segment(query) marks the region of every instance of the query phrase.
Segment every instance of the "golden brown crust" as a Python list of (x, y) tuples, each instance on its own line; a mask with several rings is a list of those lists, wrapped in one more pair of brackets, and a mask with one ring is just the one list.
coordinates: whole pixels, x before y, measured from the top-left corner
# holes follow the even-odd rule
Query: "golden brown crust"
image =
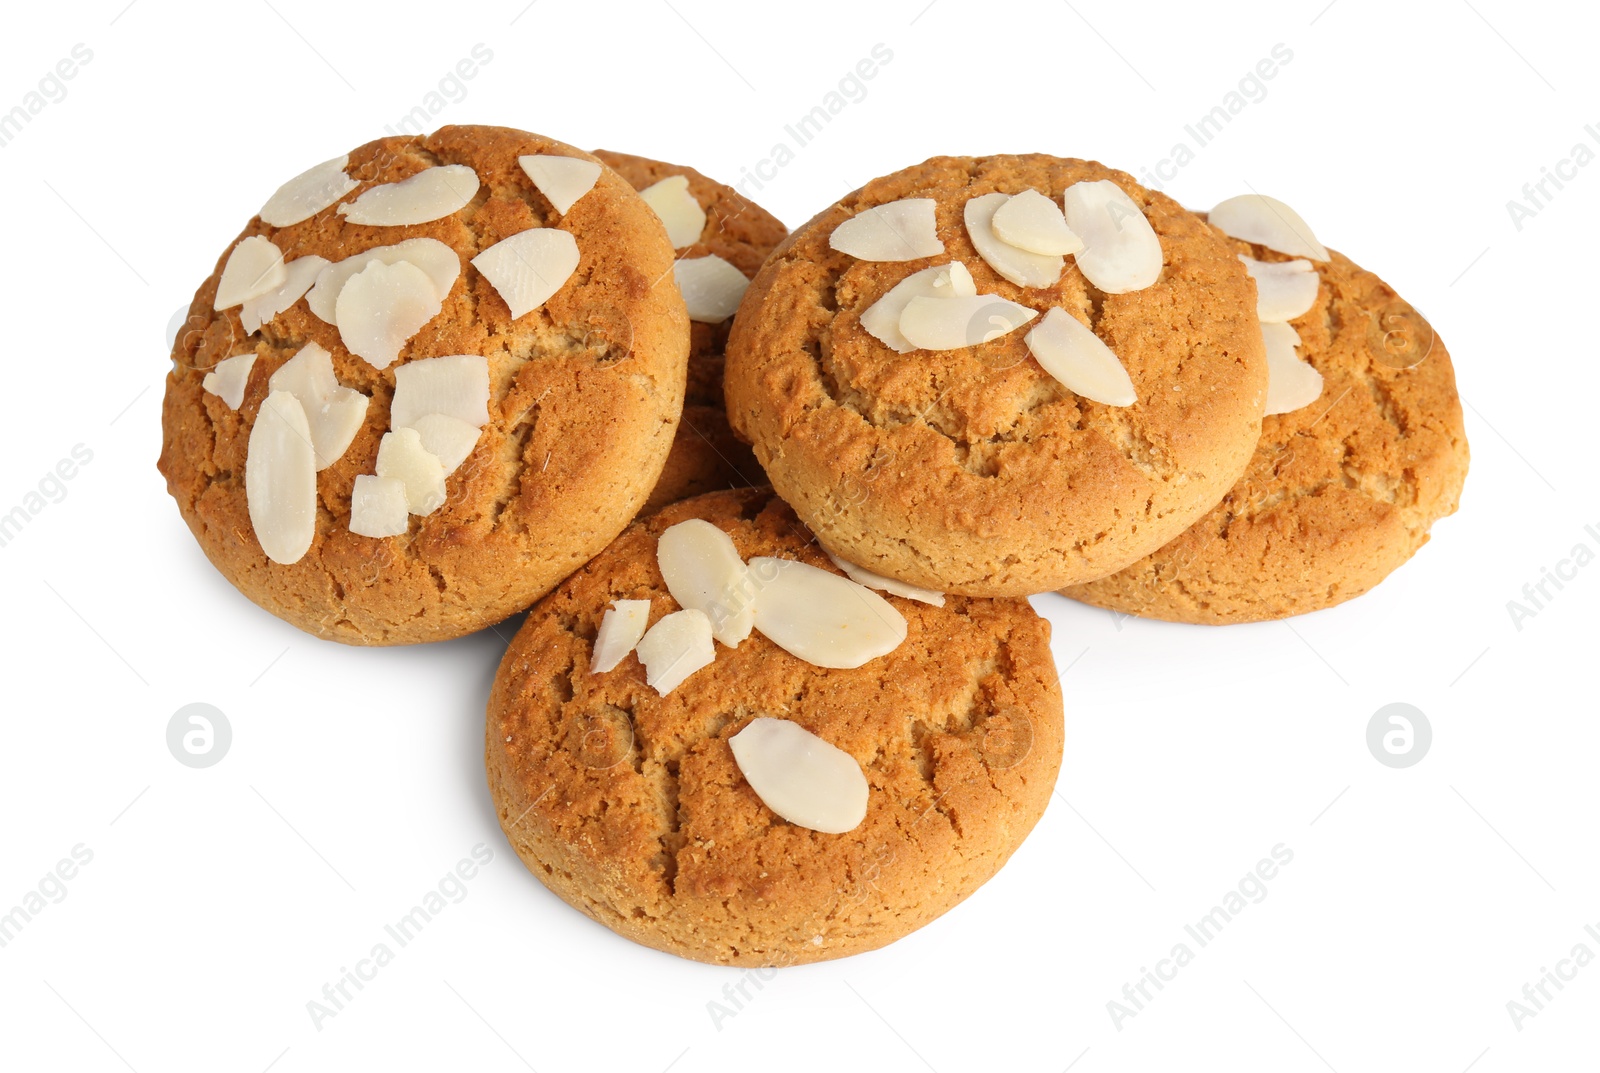
[[(1324, 375), (1324, 389), (1318, 401), (1297, 411), (1267, 417), (1250, 469), (1207, 516), (1153, 554), (1110, 577), (1065, 590), (1065, 595), (1116, 611), (1175, 621), (1215, 624), (1276, 619), (1331, 606), (1367, 592), (1426, 543), (1432, 522), (1456, 511), (1470, 457), (1449, 353), (1424, 319), (1383, 281), (1335, 251), (1328, 263), (1316, 264), (1322, 282), (1313, 308), (1292, 323), (1302, 339), (1300, 354)], [(1290, 259), (1262, 247), (1235, 241), (1237, 251), (1265, 261)]]
[[(871, 570), (946, 592), (986, 595), (1027, 594), (1105, 575), (1156, 549), (1206, 511), (1244, 470), (1259, 432), (1267, 374), (1249, 277), (1219, 234), (1171, 200), (1098, 163), (1028, 155), (936, 159), (874, 181), (817, 216), (774, 253), (747, 293), (730, 337), (726, 386), (732, 427), (750, 441), (776, 489), (829, 546)], [(859, 315), (906, 274), (955, 258), (967, 265), (980, 291), (1042, 309), (1055, 304), (1082, 315), (1122, 360), (1139, 395), (1135, 406), (1118, 408), (1083, 400), (1045, 373), (1027, 352), (1023, 330), (963, 351), (894, 353), (860, 328)], [(963, 206), (974, 195), (1034, 188), (1057, 199), (1074, 181), (1111, 179), (1141, 206), (1161, 239), (1166, 264), (1156, 285), (1134, 293), (1109, 296), (1090, 286), (1071, 259), (1058, 285), (1026, 290), (1002, 279), (974, 252), (963, 222)], [(896, 265), (860, 261), (829, 249), (828, 239), (837, 224), (867, 207), (906, 197), (934, 197), (945, 255)]]
[[(486, 745), (489, 782), (503, 829), (531, 871), (569, 904), (630, 939), (697, 960), (734, 965), (786, 965), (838, 957), (884, 945), (946, 912), (994, 874), (1043, 813), (1059, 768), (1062, 744), (1061, 697), (1048, 645), (1049, 627), (1024, 600), (952, 597), (942, 609), (889, 596), (908, 623), (908, 637), (895, 651), (854, 670), (826, 670), (792, 657), (755, 632), (735, 650), (718, 645), (716, 659), (663, 699), (647, 686), (635, 655), (604, 674), (588, 673), (589, 653), (601, 617), (613, 599), (650, 599), (653, 621), (677, 609), (656, 568), (658, 533), (684, 519), (703, 517), (730, 534), (742, 556), (778, 555), (834, 569), (790, 509), (763, 488), (714, 493), (673, 505), (640, 522), (533, 609), (503, 659), (488, 706)], [(825, 835), (785, 823), (764, 806), (740, 774), (726, 741), (757, 714), (789, 718), (856, 757), (872, 789), (862, 825), (844, 835)]]
[[(673, 254), (658, 218), (619, 176), (604, 170), (595, 187), (561, 217), (521, 171), (518, 155), (545, 152), (590, 158), (579, 150), (537, 135), (494, 127), (446, 127), (428, 137), (380, 139), (351, 152), (347, 171), (363, 184), (342, 200), (440, 163), (468, 163), (483, 183), (468, 207), (439, 221), (406, 227), (355, 226), (329, 208), (298, 224), (275, 229), (254, 218), (241, 236), (268, 235), (289, 259), (315, 254), (335, 261), (367, 249), (425, 235), (450, 245), (462, 259), (462, 271), (438, 315), (402, 350), (400, 361), (381, 372), (343, 348), (337, 328), (314, 317), (303, 300), (247, 338), (235, 309), (211, 312), (225, 253), (196, 295), (167, 380), (160, 468), (186, 522), (216, 567), (254, 602), (314, 635), (354, 644), (400, 644), (454, 637), (491, 624), (531, 603), (611, 541), (644, 503), (669, 449), (682, 403), (688, 334), (684, 305), (669, 277)], [(310, 551), (292, 566), (267, 561), (252, 533), (243, 482), (248, 435), (272, 372), (309, 340), (330, 350), (339, 380), (371, 396), (364, 426), (340, 461), (318, 474), (318, 529)], [(399, 363), (453, 353), (488, 356), (492, 389), (490, 422), (471, 457), (448, 479), (446, 504), (396, 538), (372, 539), (348, 532), (353, 477), (373, 470)], [(571, 280), (540, 309), (513, 322), (502, 298), (468, 261), (489, 245), (532, 226), (560, 226), (577, 236), (581, 261)], [(202, 375), (223, 357), (252, 351), (257, 354), (242, 408), (235, 412), (201, 387)]]
[[(669, 457), (643, 511), (648, 513), (677, 500), (710, 491), (765, 483), (765, 478), (749, 447), (737, 438), (728, 425), (723, 392), (724, 355), (730, 323), (711, 325), (693, 321), (684, 412)], [(697, 244), (679, 251), (679, 257), (721, 256), (752, 278), (771, 251), (788, 233), (782, 222), (732, 188), (709, 178), (693, 168), (599, 149), (594, 154), (639, 190), (671, 176), (682, 175), (689, 179), (689, 192), (707, 212), (707, 223)]]

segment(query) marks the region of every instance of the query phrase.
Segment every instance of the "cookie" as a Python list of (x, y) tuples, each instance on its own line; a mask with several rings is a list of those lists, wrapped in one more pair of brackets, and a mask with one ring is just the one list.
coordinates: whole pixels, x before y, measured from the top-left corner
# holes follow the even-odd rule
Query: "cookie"
[[(1259, 434), (1266, 382), (1264, 351), (1251, 306), (1252, 284), (1222, 236), (1169, 198), (1097, 163), (1039, 155), (937, 158), (871, 182), (813, 218), (773, 254), (746, 294), (730, 336), (725, 380), (730, 422), (752, 445), (773, 486), (828, 548), (869, 570), (943, 592), (993, 596), (1036, 593), (1110, 574), (1160, 547), (1214, 505), (1245, 469)], [(1020, 285), (981, 255), (967, 220), (985, 194), (1039, 193), (1018, 203), (1033, 213), (1042, 202), (1056, 215), (1039, 236), (1059, 241), (1064, 190), (1083, 187), (1102, 193), (1113, 232), (1125, 225), (1149, 239), (1149, 274), (1114, 286), (1101, 263), (1085, 275), (1086, 254), (1055, 259), (1057, 275)], [(967, 346), (897, 352), (863, 325), (863, 316), (911, 273), (946, 263), (985, 298), (968, 327)], [(1131, 405), (1093, 401), (1046, 370), (1034, 356), (1036, 332), (1047, 318), (1080, 349), (1096, 350), (1135, 398)], [(894, 247), (900, 228), (918, 231), (906, 261), (868, 260), (833, 248), (838, 242)], [(932, 202), (932, 232), (916, 221), (916, 202)], [(903, 215), (860, 224), (874, 209), (893, 204)], [(941, 344), (961, 341), (935, 323)]]
[[(1044, 811), (1059, 768), (1062, 744), (1061, 696), (1048, 644), (1049, 628), (1024, 599), (948, 598), (941, 607), (889, 595), (887, 605), (905, 621), (905, 638), (891, 651), (852, 669), (822, 668), (789, 653), (757, 629), (732, 649), (718, 642), (712, 659), (663, 696), (649, 686), (637, 652), (602, 673), (591, 673), (598, 631), (613, 600), (646, 600), (652, 624), (680, 611), (658, 568), (658, 540), (670, 527), (701, 518), (730, 536), (739, 556), (793, 559), (838, 574), (794, 513), (767, 488), (715, 492), (675, 504), (638, 523), (533, 609), (503, 658), (489, 702), (486, 740), (489, 785), (507, 838), (533, 874), (571, 905), (627, 938), (685, 957), (718, 964), (764, 966), (819, 961), (880, 947), (932, 920), (964, 899), (999, 869)], [(753, 789), (729, 743), (761, 716), (791, 721), (848, 755), (865, 776), (865, 818), (845, 833), (825, 834), (779, 817)]]
[[(1369, 591), (1427, 542), (1433, 522), (1456, 511), (1468, 466), (1469, 450), (1450, 355), (1427, 321), (1382, 280), (1335, 251), (1313, 268), (1319, 278), (1314, 304), (1290, 323), (1300, 338), (1299, 356), (1321, 374), (1323, 387), (1315, 400), (1297, 410), (1268, 416), (1248, 472), (1203, 519), (1151, 555), (1112, 576), (1063, 590), (1071, 598), (1124, 613), (1187, 623), (1220, 624), (1282, 618), (1335, 605)], [(1290, 259), (1261, 245), (1235, 240), (1236, 251), (1259, 260), (1281, 263)]]
[(400, 644), (452, 638), (485, 627), (529, 605), (614, 539), (645, 503), (670, 449), (682, 403), (689, 332), (684, 304), (670, 277), (674, 255), (659, 218), (626, 182), (580, 150), (534, 134), (496, 127), (455, 126), (426, 137), (379, 139), (287, 183), (229, 247), (197, 292), (167, 379), (159, 467), (185, 521), (214, 565), (251, 600), (310, 634), (353, 644)]
[[(647, 513), (676, 500), (710, 491), (766, 482), (748, 446), (734, 435), (728, 424), (723, 394), (724, 353), (731, 321), (692, 324), (687, 386), (682, 417), (667, 462), (644, 508)], [(722, 257), (750, 279), (788, 231), (781, 221), (730, 187), (709, 178), (694, 169), (607, 150), (596, 150), (594, 154), (640, 191), (674, 175), (688, 178), (687, 192), (705, 211), (706, 221), (697, 242), (677, 251), (681, 258)]]

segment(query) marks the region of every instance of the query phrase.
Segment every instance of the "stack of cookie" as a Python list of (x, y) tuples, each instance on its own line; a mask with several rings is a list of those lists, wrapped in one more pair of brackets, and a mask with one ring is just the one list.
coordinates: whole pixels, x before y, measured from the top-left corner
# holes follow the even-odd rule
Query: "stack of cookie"
[(1044, 623), (1025, 597), (1054, 590), (1107, 608), (1175, 620), (1223, 624), (1301, 613), (1359, 595), (1411, 555), (1458, 499), (1467, 452), (1448, 356), (1425, 321), (1374, 276), (1322, 247), (1288, 206), (1252, 194), (1199, 215), (1099, 164), (1040, 155), (936, 159), (868, 183), (792, 233), (745, 197), (691, 169), (493, 127), (449, 127), (427, 138), (385, 138), (299, 175), (270, 198), (199, 289), (168, 380), (160, 467), (187, 523), (214, 564), (256, 603), (316, 636), (364, 645), (453, 638), (532, 607), (503, 660), (487, 709), (487, 772), (507, 838), (535, 875), (573, 906), (636, 941), (706, 962), (764, 966), (816, 961), (881, 946), (950, 909), (994, 874), (1042, 815), (1062, 759), (1062, 704)]

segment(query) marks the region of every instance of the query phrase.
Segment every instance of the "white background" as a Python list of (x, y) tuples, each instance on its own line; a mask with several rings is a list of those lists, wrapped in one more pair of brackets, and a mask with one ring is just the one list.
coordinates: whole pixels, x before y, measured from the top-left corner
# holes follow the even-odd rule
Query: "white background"
[[(94, 858), (0, 953), (0, 1066), (17, 1069), (280, 1070), (357, 1068), (1117, 1070), (1215, 1068), (1286, 1071), (1594, 1069), (1600, 967), (1589, 966), (1518, 1030), (1505, 1005), (1600, 926), (1594, 671), (1600, 565), (1587, 566), (1518, 630), (1506, 605), (1581, 542), (1600, 552), (1594, 457), (1593, 259), (1600, 166), (1589, 166), (1518, 230), (1505, 206), (1599, 124), (1593, 10), (1577, 3), (1292, 1), (1218, 7), (1113, 4), (805, 3), (772, 10), (683, 0), (626, 8), (560, 1), (352, 6), (297, 0), (232, 4), (111, 1), (9, 8), (0, 42), (0, 112), (81, 42), (94, 58), (0, 153), (5, 214), (6, 388), (0, 512), (11, 509), (80, 442), (94, 457), (0, 554), (6, 613), (4, 736), (0, 751), (0, 912), (19, 901), (80, 842)], [(1097, 158), (1139, 175), (1280, 42), (1294, 58), (1166, 189), (1197, 208), (1252, 187), (1290, 201), (1328, 243), (1382, 274), (1430, 317), (1454, 353), (1474, 457), (1461, 509), (1407, 567), (1355, 603), (1293, 621), (1217, 629), (1134, 622), (1044, 596), (1065, 691), (1068, 746), (1057, 798), (1003, 874), (942, 920), (876, 954), (782, 972), (720, 1024), (706, 1005), (744, 976), (635, 947), (558, 903), (504, 847), (481, 772), (483, 702), (504, 642), (494, 632), (423, 648), (366, 651), (317, 641), (255, 609), (199, 553), (155, 471), (166, 326), (256, 207), (289, 175), (374, 137), (420, 102), (477, 42), (494, 56), (434, 122), (491, 122), (681, 162), (735, 181), (880, 42), (894, 55), (854, 101), (757, 196), (792, 226), (864, 180), (940, 153), (1040, 151)], [(338, 1015), (315, 1028), (306, 1007), (478, 842), (496, 859)], [(1138, 1015), (1116, 1026), (1106, 1007), (1279, 842), (1294, 861)], [(1403, 771), (1379, 765), (1364, 742), (1372, 712), (1395, 700), (1421, 707), (1435, 731), (1427, 758)], [(226, 711), (235, 741), (215, 768), (180, 767), (164, 744), (171, 713), (196, 700)]]

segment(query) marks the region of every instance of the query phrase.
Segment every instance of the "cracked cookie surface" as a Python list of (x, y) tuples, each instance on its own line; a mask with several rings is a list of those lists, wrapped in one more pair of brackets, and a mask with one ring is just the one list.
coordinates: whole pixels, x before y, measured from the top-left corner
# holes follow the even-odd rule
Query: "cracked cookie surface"
[[(741, 555), (790, 557), (836, 572), (810, 534), (768, 488), (712, 493), (675, 504), (629, 528), (615, 543), (532, 609), (501, 663), (488, 706), (486, 741), (488, 778), (502, 828), (531, 872), (568, 903), (629, 939), (699, 961), (750, 966), (795, 964), (838, 957), (882, 946), (941, 915), (993, 876), (1045, 809), (1062, 758), (1062, 701), (1048, 644), (1049, 628), (1024, 599), (949, 598), (943, 608), (886, 596), (907, 621), (908, 637), (896, 650), (853, 670), (823, 669), (790, 655), (756, 632), (733, 650), (718, 643), (715, 660), (663, 698), (645, 684), (643, 668), (632, 653), (608, 673), (589, 673), (590, 652), (602, 615), (613, 599), (649, 599), (652, 622), (677, 609), (656, 567), (656, 539), (667, 526), (702, 517), (730, 534)], [(765, 807), (739, 772), (727, 739), (759, 715), (789, 718), (860, 761), (870, 786), (867, 818), (851, 832), (830, 836), (788, 824)]]

